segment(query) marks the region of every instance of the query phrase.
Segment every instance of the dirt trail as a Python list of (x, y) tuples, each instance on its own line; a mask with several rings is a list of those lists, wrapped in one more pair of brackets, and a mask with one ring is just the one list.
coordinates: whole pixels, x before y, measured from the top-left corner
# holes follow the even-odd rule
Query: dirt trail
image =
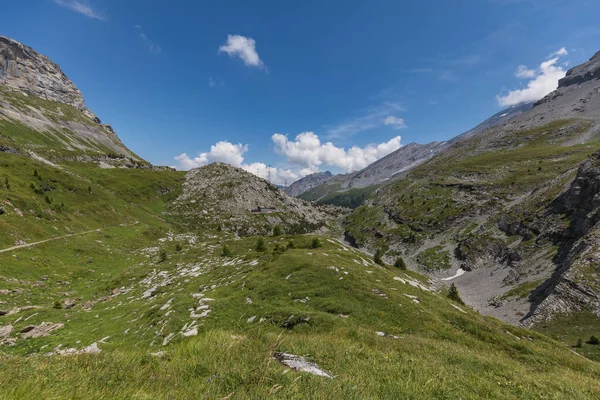
[(95, 230), (91, 230), (83, 232), (54, 237), (49, 239), (44, 240), (32, 243), (24, 244), (15, 246), (0, 250), (0, 253), (8, 252), (14, 250), (30, 247), (40, 244), (56, 240), (63, 239), (69, 237), (82, 235), (87, 234), (93, 232), (99, 232), (102, 230), (100, 229), (93, 229)]

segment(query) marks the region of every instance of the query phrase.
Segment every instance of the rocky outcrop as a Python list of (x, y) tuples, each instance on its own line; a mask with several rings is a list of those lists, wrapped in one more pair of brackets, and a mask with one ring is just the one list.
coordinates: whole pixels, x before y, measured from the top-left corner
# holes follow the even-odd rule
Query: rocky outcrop
[(571, 69), (567, 73), (565, 77), (559, 80), (559, 88), (567, 87), (567, 86), (580, 84), (584, 82), (596, 79), (600, 79), (600, 50), (587, 62)]
[(265, 180), (243, 170), (224, 163), (215, 163), (188, 171), (181, 193), (173, 205), (173, 212), (178, 215), (178, 219), (194, 227), (218, 226), (222, 229), (235, 231), (241, 235), (270, 233), (274, 225), (280, 225), (285, 233), (304, 233), (324, 229), (335, 224), (335, 220), (346, 213), (345, 209), (329, 206), (318, 206), (306, 201), (289, 196), (280, 189)]
[(326, 182), (334, 176), (329, 170), (325, 172), (319, 172), (312, 174), (306, 176), (296, 181), (289, 186), (282, 189), (289, 195), (294, 197), (298, 196), (314, 187), (318, 186)]
[(86, 106), (81, 92), (63, 72), (58, 65), (45, 56), (39, 53), (33, 49), (7, 37), (0, 36), (0, 83), (21, 92), (45, 99), (71, 105), (75, 107), (99, 123), (100, 121)]

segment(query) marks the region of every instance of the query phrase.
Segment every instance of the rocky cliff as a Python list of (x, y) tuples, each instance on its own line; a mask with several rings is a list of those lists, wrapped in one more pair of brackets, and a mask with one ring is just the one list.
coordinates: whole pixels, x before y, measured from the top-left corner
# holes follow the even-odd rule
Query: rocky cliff
[(102, 124), (99, 118), (87, 108), (81, 92), (56, 63), (33, 49), (12, 39), (0, 36), (0, 148), (24, 155), (34, 155), (53, 162), (68, 161), (94, 161), (103, 165), (136, 166), (149, 165), (145, 161), (138, 157), (125, 146), (110, 125)]
[(75, 107), (98, 122), (100, 121), (86, 106), (81, 92), (64, 73), (59, 66), (47, 57), (39, 53), (30, 47), (4, 36), (0, 36), (0, 83), (14, 89), (40, 98), (70, 105)]

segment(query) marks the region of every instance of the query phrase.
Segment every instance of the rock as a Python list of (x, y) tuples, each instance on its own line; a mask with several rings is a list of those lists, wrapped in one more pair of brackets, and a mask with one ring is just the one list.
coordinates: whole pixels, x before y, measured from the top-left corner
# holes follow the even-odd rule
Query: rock
[(0, 326), (0, 340), (9, 337), (13, 330), (13, 326), (11, 325), (7, 325), (5, 326)]
[(559, 88), (580, 84), (587, 81), (595, 79), (600, 79), (600, 50), (587, 62), (577, 66), (568, 70), (566, 76), (559, 80)]
[(36, 326), (31, 330), (21, 335), (23, 339), (26, 339), (44, 337), (49, 336), (50, 333), (56, 330), (64, 327), (64, 324), (60, 323), (42, 322), (40, 325)]
[(8, 314), (10, 312), (7, 310), (0, 310), (0, 316), (3, 316)]
[(290, 186), (283, 188), (284, 191), (291, 196), (297, 197), (298, 196), (314, 187), (318, 186), (326, 182), (334, 176), (329, 170), (324, 172), (319, 172), (308, 175), (292, 183)]
[(27, 325), (26, 327), (22, 328), (23, 329), (19, 332), (22, 333), (26, 333), (32, 331), (35, 327), (35, 325)]
[(77, 304), (77, 301), (74, 299), (65, 299), (63, 302), (62, 307), (65, 309), (69, 309), (73, 307)]
[(279, 352), (274, 352), (273, 358), (293, 370), (298, 371), (307, 372), (319, 376), (327, 377), (332, 379), (333, 377), (328, 373), (319, 368), (320, 367), (316, 364), (308, 361), (303, 357), (287, 353)]

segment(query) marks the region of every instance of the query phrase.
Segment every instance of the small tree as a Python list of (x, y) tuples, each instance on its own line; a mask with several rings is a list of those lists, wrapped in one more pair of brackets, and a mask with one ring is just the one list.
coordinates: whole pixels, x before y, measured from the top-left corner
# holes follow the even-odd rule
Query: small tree
[(314, 249), (318, 248), (322, 246), (320, 240), (317, 238), (313, 238), (311, 245), (311, 248)]
[(159, 252), (158, 259), (158, 263), (161, 263), (167, 260), (167, 255), (166, 250), (162, 249)]
[(91, 186), (88, 186), (88, 193), (91, 194), (92, 194), (92, 190)]
[(281, 235), (281, 227), (278, 225), (276, 225), (273, 229), (273, 236), (276, 237)]
[(460, 304), (464, 305), (464, 303), (460, 297), (458, 290), (455, 285), (456, 284), (452, 283), (449, 289), (447, 297), (452, 300)]
[(38, 177), (39, 175), (37, 169), (34, 169), (33, 175), (34, 177)]
[(577, 348), (581, 348), (583, 345), (583, 343), (582, 338), (579, 338), (575, 347)]
[(599, 345), (600, 343), (600, 339), (597, 337), (593, 335), (591, 335), (590, 338), (587, 343), (593, 345)]
[(10, 185), (8, 177), (5, 177), (5, 188), (8, 190), (10, 190)]
[(401, 270), (407, 270), (407, 267), (405, 262), (402, 257), (398, 257), (393, 265), (397, 268)]
[(383, 254), (383, 252), (382, 251), (378, 249), (375, 253), (373, 257), (374, 262), (377, 264), (382, 266), (385, 265), (385, 264), (382, 258)]
[(228, 246), (226, 245), (225, 244), (222, 248), (221, 256), (227, 257), (231, 257), (232, 256), (232, 252)]
[(264, 239), (262, 237), (257, 240), (257, 241), (255, 249), (259, 252), (264, 252), (266, 249), (266, 247)]

